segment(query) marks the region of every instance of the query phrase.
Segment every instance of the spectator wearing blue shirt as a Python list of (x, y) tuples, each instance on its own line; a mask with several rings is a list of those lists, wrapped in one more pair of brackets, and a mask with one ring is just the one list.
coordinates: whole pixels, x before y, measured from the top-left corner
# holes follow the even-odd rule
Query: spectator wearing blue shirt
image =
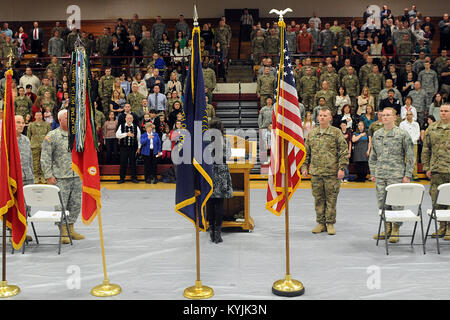
[(166, 111), (167, 99), (167, 98), (164, 93), (160, 93), (160, 89), (159, 85), (155, 85), (153, 89), (155, 93), (153, 93), (148, 96), (148, 107), (149, 109), (153, 109), (157, 111), (157, 113)]
[(158, 134), (154, 130), (155, 126), (150, 122), (145, 124), (145, 128), (146, 132), (141, 135), (141, 153), (143, 157), (144, 161), (145, 182), (149, 184), (151, 183), (156, 184), (157, 180), (156, 173), (157, 175), (157, 158), (161, 157), (162, 153), (161, 142)]

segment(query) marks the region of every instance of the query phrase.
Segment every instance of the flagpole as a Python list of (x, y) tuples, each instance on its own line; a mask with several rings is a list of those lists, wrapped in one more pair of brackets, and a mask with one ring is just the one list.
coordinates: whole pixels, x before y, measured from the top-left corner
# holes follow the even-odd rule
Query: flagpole
[(91, 295), (99, 297), (106, 297), (113, 296), (117, 295), (121, 293), (121, 287), (116, 284), (111, 284), (107, 276), (106, 263), (103, 233), (101, 215), (101, 210), (99, 210), (98, 213), (99, 232), (100, 238), (101, 247), (104, 278), (103, 283), (94, 287), (91, 291)]
[(199, 199), (196, 199), (195, 205), (196, 211), (196, 226), (195, 230), (196, 234), (196, 263), (197, 279), (194, 286), (189, 287), (184, 290), (184, 296), (189, 299), (197, 300), (211, 298), (214, 294), (213, 289), (207, 286), (203, 286), (200, 277), (200, 247), (199, 234), (200, 230), (199, 225)]
[[(2, 217), (3, 222), (2, 225), (2, 279), (0, 283), (0, 298), (4, 298), (11, 297), (15, 296), (20, 293), (20, 287), (13, 285), (7, 285), (6, 274), (6, 236), (7, 230), (6, 226), (7, 212)], [(8, 57), (9, 57), (10, 71), (12, 67), (12, 60), (13, 56), (11, 51)], [(6, 106), (6, 100), (5, 102), (5, 108)], [(6, 112), (8, 110), (3, 110)], [(5, 118), (5, 113), (3, 117)]]
[[(289, 181), (290, 167), (288, 153), (288, 143), (283, 138), (282, 143), (282, 157), (283, 161), (280, 165), (283, 167), (280, 171), (284, 172), (284, 188), (285, 210), (285, 233), (286, 241), (285, 239), (286, 253), (286, 274), (284, 279), (278, 280), (272, 285), (272, 293), (279, 296), (292, 297), (303, 295), (305, 290), (303, 285), (300, 281), (293, 279), (290, 273), (290, 254), (289, 231)], [(279, 14), (279, 25), (281, 28), (280, 32), (281, 36), (281, 57), (280, 61), (284, 61), (284, 34), (285, 24), (283, 20), (283, 15), (287, 12), (293, 12), (289, 7), (286, 10), (280, 11), (273, 9), (269, 12)], [(280, 88), (278, 84), (277, 103), (278, 105), (278, 97), (280, 93)], [(279, 69), (279, 75), (281, 75), (283, 71), (281, 67)], [(280, 78), (278, 82), (280, 84)]]

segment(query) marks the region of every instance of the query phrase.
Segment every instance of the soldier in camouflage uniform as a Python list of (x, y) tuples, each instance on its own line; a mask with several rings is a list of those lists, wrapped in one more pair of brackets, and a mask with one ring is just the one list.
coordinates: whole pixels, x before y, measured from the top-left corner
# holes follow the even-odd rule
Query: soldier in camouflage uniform
[(79, 35), (81, 39), (81, 36), (75, 27), (73, 27), (73, 28), (69, 34), (67, 36), (66, 45), (67, 51), (70, 55), (75, 49), (75, 43), (78, 38)]
[(348, 58), (344, 60), (344, 66), (339, 69), (338, 73), (340, 81), (342, 81), (343, 77), (347, 75), (348, 74), (348, 70), (351, 66), (351, 62)]
[(258, 30), (255, 37), (252, 39), (251, 44), (251, 48), (253, 56), (253, 61), (255, 65), (259, 65), (261, 62), (261, 57), (264, 53), (264, 45), (265, 39), (262, 34), (262, 30)]
[(301, 78), (297, 84), (298, 97), (301, 97), (303, 103), (308, 111), (312, 111), (312, 110), (316, 104), (314, 99), (315, 93), (319, 90), (319, 86), (317, 77), (312, 75), (312, 67), (307, 67), (306, 71), (306, 75)]
[(257, 80), (257, 86), (256, 93), (257, 95), (260, 99), (260, 107), (262, 108), (265, 104), (267, 97), (273, 97), (274, 93), (275, 89), (276, 91), (277, 83), (275, 77), (272, 75), (270, 75), (270, 67), (266, 66), (264, 68), (264, 72)]
[(15, 115), (20, 115), (24, 118), (25, 118), (27, 114), (31, 114), (32, 106), (33, 104), (31, 100), (25, 95), (25, 90), (22, 86), (19, 89), (19, 96), (17, 96), (14, 100)]
[(321, 48), (322, 54), (326, 55), (330, 55), (335, 45), (336, 40), (335, 39), (335, 35), (330, 29), (330, 25), (331, 24), (327, 23), (325, 25), (325, 29), (320, 32), (319, 43)]
[[(71, 236), (73, 240), (79, 240), (84, 239), (84, 236), (76, 232), (73, 227), (81, 211), (82, 191), (82, 183), (80, 178), (72, 169), (72, 153), (68, 149), (68, 131), (67, 110), (61, 110), (58, 114), (58, 118), (60, 127), (48, 133), (45, 138), (42, 144), (41, 163), (44, 174), (48, 184), (55, 185), (59, 187), (64, 208), (69, 212), (67, 219)], [(61, 243), (66, 244), (70, 243), (68, 236), (68, 231), (64, 223), (63, 227)]]
[(270, 35), (267, 36), (264, 43), (264, 47), (266, 54), (270, 55), (274, 55), (271, 57), (275, 65), (277, 65), (279, 60), (278, 57), (280, 45), (280, 40), (278, 35), (276, 34), (274, 29), (270, 29)]
[[(372, 144), (369, 159), (369, 165), (371, 176), (371, 180), (376, 183), (376, 191), (378, 203), (378, 208), (382, 210), (383, 201), (385, 194), (385, 189), (388, 185), (400, 183), (410, 183), (413, 172), (415, 160), (414, 156), (414, 146), (410, 136), (407, 132), (395, 126), (396, 115), (393, 108), (388, 107), (383, 110), (383, 127), (375, 132), (372, 139)], [(391, 223), (386, 223), (387, 236), (390, 234), (389, 242), (394, 243), (399, 242), (399, 229), (401, 224), (396, 223), (393, 227)], [(386, 206), (386, 210), (402, 210), (402, 207), (390, 206)], [(379, 239), (384, 239), (386, 233), (381, 233)], [(379, 238), (375, 234), (374, 239)]]
[[(425, 133), (421, 157), (423, 168), (428, 178), (431, 179), (430, 189), (429, 191), (433, 202), (433, 204), (436, 198), (438, 186), (445, 183), (450, 183), (450, 149), (449, 145), (450, 137), (450, 104), (443, 104), (440, 108), (440, 120), (430, 125)], [(444, 240), (450, 240), (450, 222), (440, 222), (438, 233), (440, 237), (445, 235)], [(442, 210), (450, 209), (450, 206), (445, 206), (441, 205), (436, 208)], [(435, 233), (432, 234), (435, 238)]]
[(24, 118), (20, 115), (16, 115), (15, 118), (17, 138), (18, 145), (20, 156), (21, 165), (23, 182), (23, 186), (29, 185), (34, 183), (34, 175), (32, 153), (30, 142), (27, 136), (23, 135), (22, 133), (25, 126)]
[(141, 108), (142, 100), (147, 98), (138, 92), (139, 86), (137, 82), (133, 82), (132, 87), (132, 91), (127, 97), (127, 103), (129, 103), (131, 107), (132, 112), (137, 114), (138, 110), (142, 109)]
[(111, 75), (111, 69), (112, 68), (108, 67), (105, 70), (105, 75), (103, 75), (100, 79), (98, 83), (98, 92), (100, 99), (101, 97), (103, 111), (106, 117), (108, 115), (109, 111), (109, 102), (112, 96), (113, 89), (113, 85), (115, 80), (114, 76)]
[(269, 96), (266, 100), (265, 106), (261, 108), (258, 118), (258, 125), (259, 129), (267, 129), (268, 126), (272, 123), (273, 107), (273, 99)]
[(151, 36), (149, 31), (146, 31), (143, 38), (141, 39), (139, 43), (142, 49), (142, 52), (143, 56), (147, 56), (150, 58), (144, 58), (143, 60), (144, 66), (148, 66), (148, 65), (152, 59), (153, 54), (156, 50), (157, 46), (155, 41)]
[(30, 141), (31, 146), (34, 169), (35, 179), (35, 184), (41, 183), (45, 183), (44, 175), (41, 166), (40, 160), (42, 147), (42, 143), (47, 133), (51, 131), (51, 125), (43, 120), (43, 116), (41, 112), (35, 112), (35, 121), (31, 122), (27, 130), (27, 135)]
[(18, 54), (17, 45), (15, 45), (12, 41), (11, 37), (6, 36), (8, 37), (5, 38), (5, 42), (0, 48), (0, 58), (8, 58), (10, 54), (12, 54), (15, 61), (17, 61), (18, 58)]
[(434, 61), (433, 64), (434, 68), (439, 76), (441, 76), (442, 70), (446, 67), (447, 63), (447, 59), (449, 59), (447, 56), (447, 49), (446, 51), (445, 49), (441, 51), (441, 56), (437, 57)]
[(219, 28), (215, 29), (214, 40), (215, 43), (219, 42), (223, 51), (223, 57), (224, 59), (228, 57), (228, 52), (231, 40), (232, 34), (230, 29), (226, 25), (225, 23), (222, 19), (219, 23)]
[(366, 64), (363, 65), (359, 70), (359, 75), (358, 77), (360, 81), (360, 87), (364, 87), (365, 82), (366, 83), (368, 75), (372, 72), (373, 68), (373, 57), (367, 54), (364, 54), (364, 59), (366, 60)]
[(51, 58), (51, 63), (47, 66), (47, 70), (52, 70), (53, 73), (57, 81), (57, 83), (61, 83), (64, 74), (64, 70), (63, 66), (59, 63), (57, 57), (56, 58), (55, 56)]
[(368, 130), (369, 142), (371, 141), (375, 132), (383, 127), (383, 111), (377, 111), (377, 116), (378, 120), (374, 122), (369, 126)]
[(161, 40), (162, 40), (162, 36), (164, 33), (168, 34), (167, 28), (165, 24), (162, 21), (161, 16), (157, 16), (156, 18), (156, 22), (152, 25), (151, 34), (152, 38), (157, 42)]
[(428, 110), (429, 103), (428, 105), (427, 100), (428, 100), (427, 93), (421, 88), (421, 84), (418, 80), (414, 84), (414, 90), (411, 90), (408, 94), (412, 99), (412, 103), (415, 108), (416, 108), (417, 116), (417, 122), (418, 122), (420, 126), (422, 126), (424, 121), (424, 114), (425, 110)]
[(352, 114), (356, 114), (355, 113), (358, 107), (357, 102), (357, 97), (360, 93), (360, 86), (358, 77), (354, 74), (354, 70), (352, 66), (348, 66), (348, 74), (343, 77), (341, 81), (341, 85), (343, 86), (347, 93), (351, 101), (351, 104)]
[(311, 75), (316, 76), (318, 80), (319, 78), (316, 68), (312, 65), (312, 63), (311, 58), (305, 58), (303, 61), (303, 65), (300, 70), (300, 72), (299, 79), (300, 79), (307, 74), (307, 69), (310, 68), (311, 68)]
[(42, 84), (41, 85), (38, 89), (36, 93), (36, 95), (42, 99), (43, 98), (46, 91), (48, 91), (50, 92), (50, 96), (53, 101), (56, 101), (56, 89), (50, 85), (50, 83), (48, 77), (45, 76), (42, 80)]
[(432, 102), (432, 98), (437, 92), (439, 88), (438, 77), (436, 71), (432, 70), (431, 67), (431, 63), (427, 60), (424, 65), (425, 69), (419, 72), (418, 76), (418, 80), (421, 84), (422, 87), (425, 91), (427, 95), (427, 103), (428, 107)]
[(208, 63), (206, 57), (204, 61), (203, 60), (202, 68), (204, 80), (205, 93), (208, 97), (209, 101), (213, 102), (213, 98), (212, 94), (215, 89), (216, 85), (216, 76), (215, 71), (208, 66)]
[(379, 94), (384, 87), (385, 82), (385, 78), (383, 74), (379, 72), (378, 66), (373, 64), (372, 71), (367, 77), (365, 81), (364, 85), (368, 87), (369, 89), (370, 94), (374, 97), (374, 103), (377, 108), (378, 106), (378, 102)]
[(334, 91), (337, 94), (338, 90), (340, 84), (339, 77), (331, 64), (328, 64), (324, 73), (321, 73), (319, 84), (321, 85), (325, 80), (326, 82), (327, 80), (329, 89)]
[(348, 147), (347, 143), (341, 130), (335, 127), (331, 126), (332, 116), (330, 110), (324, 108), (319, 111), (319, 126), (311, 130), (305, 143), (306, 157), (302, 169), (303, 176), (307, 177), (308, 171), (311, 176), (311, 183), (312, 193), (315, 199), (316, 221), (319, 224), (311, 231), (314, 233), (320, 233), (326, 231), (331, 235), (335, 234), (334, 224), (336, 223), (336, 205), (340, 187), (340, 181), (344, 176), (346, 168), (349, 162)]
[(325, 100), (325, 106), (330, 110), (333, 118), (337, 113), (337, 108), (335, 104), (336, 100), (336, 92), (333, 92), (335, 91), (329, 89), (327, 81), (323, 81), (322, 84), (322, 90), (318, 91), (315, 95), (314, 102), (315, 100), (315, 105), (318, 105), (318, 101), (322, 96)]
[(398, 60), (400, 64), (404, 64), (409, 61), (411, 60), (411, 56), (414, 52), (413, 44), (412, 43), (409, 39), (407, 34), (404, 34), (403, 37), (402, 41), (398, 44), (397, 48)]
[[(112, 37), (110, 34), (109, 28), (104, 28), (103, 33), (102, 35), (97, 38), (96, 43), (96, 47), (101, 57), (102, 56), (108, 56), (108, 50), (109, 46), (112, 42)], [(103, 58), (101, 59), (102, 65), (103, 67), (112, 65), (111, 64), (111, 60), (109, 59)]]

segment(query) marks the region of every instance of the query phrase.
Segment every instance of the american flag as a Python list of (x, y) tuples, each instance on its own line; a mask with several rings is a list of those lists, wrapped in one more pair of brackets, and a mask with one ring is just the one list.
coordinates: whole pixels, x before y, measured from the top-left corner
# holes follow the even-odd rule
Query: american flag
[[(292, 70), (293, 65), (289, 53), (285, 29), (283, 26), (281, 34), (281, 57), (278, 72), (277, 102), (273, 112), (271, 142), (271, 150), (268, 180), (267, 198), (266, 209), (277, 215), (281, 215), (285, 205), (285, 180), (284, 173), (288, 174), (288, 197), (290, 199), (298, 187), (301, 180), (300, 168), (305, 158), (305, 151), (303, 133), (297, 92), (294, 78), (294, 74)], [(284, 155), (283, 144), (287, 143), (288, 168), (284, 168)]]

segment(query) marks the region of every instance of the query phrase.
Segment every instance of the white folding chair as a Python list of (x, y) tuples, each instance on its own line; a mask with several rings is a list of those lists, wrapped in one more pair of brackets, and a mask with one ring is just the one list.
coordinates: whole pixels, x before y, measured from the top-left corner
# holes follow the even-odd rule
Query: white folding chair
[[(72, 245), (72, 240), (64, 207), (61, 196), (59, 187), (52, 185), (48, 185), (34, 184), (23, 187), (25, 202), (27, 206), (34, 207), (52, 207), (61, 206), (61, 211), (48, 211), (40, 210), (31, 215), (31, 210), (29, 210), (29, 217), (27, 217), (27, 223), (30, 221), (37, 244), (39, 244), (39, 240), (35, 228), (34, 223), (42, 222), (42, 223), (46, 222), (54, 224), (59, 222), (60, 228), (59, 235), (42, 235), (39, 237), (59, 237), (58, 250), (58, 254), (60, 254), (61, 250), (62, 226), (64, 222), (68, 231), (68, 235), (70, 240), (70, 244)], [(23, 253), (25, 250), (25, 244), (23, 247)]]
[[(389, 254), (388, 245), (387, 229), (386, 225), (389, 221), (391, 223), (408, 222), (415, 222), (413, 235), (399, 235), (399, 237), (412, 237), (411, 246), (413, 245), (417, 224), (420, 222), (421, 226), (423, 251), (425, 255), (425, 246), (423, 225), (422, 212), (421, 206), (425, 189), (423, 185), (411, 183), (401, 183), (389, 185), (385, 188), (386, 192), (384, 197), (382, 209), (379, 210), (380, 220), (378, 231), (377, 247), (380, 237), (381, 225), (384, 221), (386, 252), (387, 256)], [(417, 214), (410, 209), (398, 210), (385, 210), (386, 205), (393, 206), (418, 206)]]
[(440, 254), (440, 248), (438, 231), (437, 222), (445, 222), (450, 223), (450, 210), (441, 210), (436, 208), (440, 205), (450, 206), (450, 183), (445, 183), (447, 184), (442, 184), (438, 186), (437, 191), (436, 198), (433, 204), (432, 209), (428, 209), (427, 212), (430, 217), (425, 237), (425, 242), (426, 242), (432, 220), (434, 220), (435, 228), (436, 235), (437, 249), (438, 254)]

